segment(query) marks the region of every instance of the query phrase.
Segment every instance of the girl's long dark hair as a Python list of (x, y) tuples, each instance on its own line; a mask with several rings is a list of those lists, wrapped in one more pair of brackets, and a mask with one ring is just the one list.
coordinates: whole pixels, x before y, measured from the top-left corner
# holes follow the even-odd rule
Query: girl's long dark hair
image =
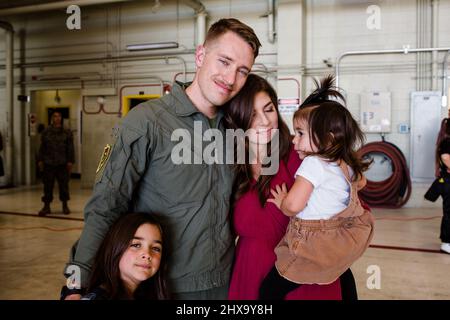
[(450, 124), (449, 122), (450, 118), (446, 118), (442, 120), (436, 143), (435, 161), (436, 171), (436, 175), (437, 177), (441, 175), (440, 170), (440, 165), (441, 161), (440, 157), (441, 153), (441, 145), (442, 141), (443, 141), (450, 138)]
[(364, 143), (365, 137), (363, 133), (347, 108), (335, 101), (331, 101), (322, 103), (311, 111), (308, 123), (310, 130), (310, 137), (313, 143), (319, 150), (313, 153), (331, 162), (343, 161), (353, 169), (354, 173), (353, 180), (356, 181), (362, 177), (364, 171), (368, 169), (370, 163), (363, 162), (356, 152)]
[[(289, 155), (290, 143), (290, 136), (289, 129), (283, 120), (278, 109), (278, 100), (276, 92), (268, 82), (261, 77), (251, 73), (248, 77), (244, 86), (240, 91), (229, 103), (224, 109), (225, 115), (225, 126), (229, 129), (242, 129), (244, 132), (250, 128), (252, 119), (254, 102), (256, 95), (261, 92), (267, 93), (275, 107), (278, 118), (278, 122), (279, 156), (279, 160), (286, 162)], [(248, 141), (246, 138), (245, 149), (245, 164), (239, 164), (236, 160), (234, 166), (235, 176), (233, 188), (233, 197), (232, 202), (233, 204), (243, 195), (251, 189), (251, 182), (253, 177), (249, 157), (249, 148)], [(258, 179), (254, 187), (257, 191), (260, 204), (263, 208), (270, 193), (270, 182), (275, 175), (261, 175)], [(270, 142), (268, 145), (268, 156), (277, 151), (271, 149)], [(235, 157), (237, 156), (235, 151)]]
[(305, 100), (300, 107), (294, 114), (294, 119), (303, 119), (307, 121), (310, 131), (310, 138), (319, 151), (310, 154), (316, 154), (329, 161), (334, 162), (342, 160), (352, 168), (355, 174), (352, 178), (356, 181), (361, 177), (364, 171), (368, 169), (370, 162), (363, 162), (357, 154), (356, 150), (364, 144), (365, 136), (349, 111), (340, 103), (335, 100), (340, 98), (345, 104), (345, 99), (334, 85), (334, 76), (328, 75), (319, 82), (315, 80), (316, 88)]
[(163, 248), (159, 270), (150, 278), (142, 282), (135, 291), (133, 297), (129, 297), (120, 275), (119, 264), (121, 258), (124, 253), (129, 247), (137, 229), (144, 224), (150, 224), (158, 227), (161, 233), (164, 249), (164, 234), (160, 223), (155, 219), (153, 215), (146, 213), (128, 213), (119, 218), (111, 227), (105, 237), (99, 249), (94, 263), (88, 291), (89, 292), (100, 286), (107, 292), (109, 298), (113, 300), (120, 299), (160, 300), (169, 298), (165, 277), (166, 267), (166, 254)]
[(334, 76), (330, 75), (324, 77), (320, 82), (313, 78), (316, 88), (302, 103), (299, 107), (299, 110), (309, 107), (318, 105), (324, 102), (334, 101), (340, 98), (345, 104), (345, 99), (343, 95), (339, 92), (338, 88), (334, 86)]

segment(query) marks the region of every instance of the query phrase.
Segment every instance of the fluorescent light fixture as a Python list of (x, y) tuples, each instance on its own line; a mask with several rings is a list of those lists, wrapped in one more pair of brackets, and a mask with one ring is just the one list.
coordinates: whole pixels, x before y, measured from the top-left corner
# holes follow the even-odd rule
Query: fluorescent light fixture
[(129, 51), (150, 50), (163, 49), (174, 48), (178, 48), (179, 44), (176, 42), (161, 42), (157, 43), (137, 44), (131, 45), (127, 45), (126, 48)]

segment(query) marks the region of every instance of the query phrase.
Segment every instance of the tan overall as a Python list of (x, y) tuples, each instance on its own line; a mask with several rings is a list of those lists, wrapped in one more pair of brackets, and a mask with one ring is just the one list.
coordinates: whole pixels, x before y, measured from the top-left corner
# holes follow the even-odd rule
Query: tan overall
[(286, 234), (275, 249), (277, 260), (275, 265), (280, 275), (292, 282), (303, 284), (328, 284), (333, 282), (343, 274), (367, 249), (373, 236), (374, 220), (371, 212), (362, 207), (357, 194), (357, 182), (350, 182), (347, 166), (342, 162), (341, 167), (347, 180), (351, 186), (349, 206), (329, 220), (306, 220), (295, 217), (290, 220)]

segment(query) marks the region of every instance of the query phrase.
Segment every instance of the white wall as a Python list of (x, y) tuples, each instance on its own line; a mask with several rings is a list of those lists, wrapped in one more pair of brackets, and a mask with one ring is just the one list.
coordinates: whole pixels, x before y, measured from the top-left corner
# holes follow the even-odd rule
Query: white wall
[[(311, 78), (334, 72), (333, 68), (327, 68), (323, 60), (331, 60), (334, 66), (339, 55), (348, 51), (399, 49), (408, 44), (412, 49), (417, 47), (417, 32), (416, 1), (401, 0), (397, 1), (338, 1), (328, 0), (316, 1), (308, 0), (306, 8), (307, 23), (306, 58), (306, 79), (305, 94), (312, 90), (312, 83)], [(397, 128), (400, 123), (410, 124), (410, 93), (416, 90), (416, 54), (405, 55), (398, 54), (396, 55), (381, 55), (353, 56), (347, 57), (342, 60), (339, 85), (346, 93), (348, 107), (356, 119), (360, 119), (360, 94), (371, 91), (390, 91), (392, 95), (392, 132), (386, 135), (386, 140), (395, 144), (401, 149), (409, 164), (410, 158), (410, 135), (397, 133)], [(450, 47), (450, 26), (447, 21), (450, 13), (450, 1), (440, 0), (439, 5), (439, 16), (438, 47)], [(413, 195), (406, 206), (440, 206), (439, 202), (434, 204), (422, 200), (428, 183), (413, 183)], [(366, 23), (369, 15), (366, 10), (369, 5), (377, 5), (381, 10), (381, 25), (379, 30), (369, 30)], [(367, 142), (382, 140), (379, 134), (367, 134)], [(444, 52), (438, 54), (438, 63), (442, 62)], [(446, 116), (447, 112), (444, 108), (441, 116)], [(441, 88), (441, 79), (438, 83), (439, 91)]]
[[(115, 104), (114, 111), (119, 105), (119, 90), (123, 85), (158, 83), (155, 76), (166, 83), (171, 83), (178, 72), (194, 72), (195, 26), (195, 15), (193, 9), (178, 1), (163, 1), (156, 12), (152, 12), (153, 1), (134, 1), (115, 4), (81, 8), (81, 30), (67, 30), (66, 25), (67, 15), (64, 10), (24, 15), (9, 18), (16, 31), (25, 29), (26, 59), (27, 64), (39, 63), (35, 66), (29, 65), (26, 71), (26, 89), (28, 93), (37, 90), (70, 89), (116, 87), (117, 96), (107, 96), (108, 108)], [(263, 48), (257, 62), (272, 65), (276, 65), (276, 45), (267, 43), (267, 19), (260, 16), (267, 12), (267, 1), (204, 1), (208, 14), (207, 27), (221, 17), (233, 16), (249, 24), (254, 28), (263, 44)], [(83, 136), (84, 150), (82, 162), (83, 172), (82, 181), (83, 186), (91, 186), (94, 178), (94, 174), (104, 145), (108, 142), (111, 129), (121, 119), (115, 115), (92, 115), (85, 113), (83, 117)], [(165, 56), (174, 56), (178, 58), (168, 60), (145, 57), (133, 61), (117, 62), (75, 63), (74, 60), (148, 54), (148, 52), (131, 53), (126, 51), (126, 44), (153, 42), (178, 41), (180, 45), (180, 50), (173, 50)], [(19, 144), (30, 145), (29, 138), (19, 132), (19, 124), (24, 121), (24, 115), (15, 115), (16, 155), (20, 155)], [(25, 181), (24, 168), (16, 168), (16, 175), (21, 177), (15, 181), (19, 184), (32, 181)], [(0, 33), (0, 60), (4, 55), (4, 37)], [(16, 35), (15, 48), (16, 63), (19, 53), (19, 39)], [(68, 59), (68, 62), (58, 66), (45, 64)], [(87, 109), (91, 100), (96, 102), (96, 97), (87, 97)], [(15, 69), (15, 83), (19, 80), (19, 70)], [(5, 113), (5, 105), (0, 105), (0, 114)], [(176, 53), (191, 50), (187, 55)], [(188, 81), (193, 75), (187, 74)], [(13, 107), (17, 110), (17, 101)], [(184, 80), (181, 75), (177, 80)]]
[[(195, 47), (195, 15), (193, 10), (180, 1), (161, 1), (161, 7), (152, 13), (153, 1), (136, 1), (82, 8), (81, 31), (68, 30), (65, 26), (67, 15), (64, 10), (3, 18), (13, 24), (15, 30), (25, 29), (26, 33), (26, 63), (41, 63), (26, 68), (26, 90), (69, 89), (115, 87), (117, 94), (123, 85), (157, 83), (156, 77), (170, 84), (174, 76), (185, 69), (189, 72), (195, 71), (193, 51)], [(261, 55), (256, 60), (255, 70), (266, 70), (270, 73), (264, 73), (283, 97), (296, 95), (296, 87), (289, 81), (277, 82), (277, 77), (294, 77), (301, 82), (302, 98), (312, 90), (312, 78), (334, 72), (337, 57), (343, 52), (356, 50), (401, 49), (404, 44), (414, 48), (418, 46), (417, 25), (417, 1), (403, 0), (376, 0), (372, 1), (354, 0), (277, 0), (276, 16), (277, 41), (269, 44), (267, 18), (262, 17), (268, 11), (268, 0), (202, 0), (208, 13), (207, 27), (221, 17), (237, 17), (254, 28), (262, 43)], [(341, 62), (340, 85), (346, 92), (349, 108), (359, 120), (360, 94), (368, 91), (383, 90), (392, 92), (392, 133), (385, 138), (401, 148), (409, 162), (409, 135), (396, 133), (398, 123), (410, 123), (410, 92), (417, 89), (416, 56), (411, 54), (355, 57), (348, 57)], [(83, 143), (93, 144), (83, 157), (84, 186), (90, 186), (104, 144), (108, 141), (111, 129), (120, 119), (114, 115), (83, 115)], [(170, 52), (179, 59), (157, 60), (144, 57), (139, 60), (122, 62), (69, 63), (59, 66), (48, 66), (44, 62), (149, 54), (149, 52), (131, 53), (126, 51), (126, 44), (153, 42), (160, 41), (178, 41), (181, 47)], [(450, 14), (450, 0), (439, 0), (437, 47), (450, 47), (450, 26), (447, 18)], [(369, 14), (365, 11), (369, 5), (377, 5), (381, 11), (381, 25), (379, 30), (370, 30), (366, 27)], [(15, 137), (20, 140), (27, 140), (19, 131), (18, 123), (23, 120), (16, 101), (15, 112)], [(425, 186), (415, 185), (413, 192), (418, 193), (409, 202), (413, 205), (421, 205), (421, 194)], [(43, 77), (68, 78), (78, 77), (78, 80), (56, 81), (37, 80)], [(0, 70), (0, 102), (3, 98), (4, 86), (4, 70)], [(4, 61), (4, 36), (0, 31), (0, 61)], [(106, 97), (111, 105), (119, 105), (119, 99), (118, 95)], [(0, 130), (6, 106), (0, 104)], [(16, 34), (15, 50), (16, 62), (19, 54), (19, 40)], [(379, 140), (379, 135), (367, 135), (368, 141)], [(19, 80), (19, 70), (15, 69), (15, 83)], [(442, 63), (443, 53), (439, 53), (437, 62)], [(329, 60), (333, 66), (327, 67), (323, 59)], [(23, 173), (15, 172), (18, 176), (23, 177)]]

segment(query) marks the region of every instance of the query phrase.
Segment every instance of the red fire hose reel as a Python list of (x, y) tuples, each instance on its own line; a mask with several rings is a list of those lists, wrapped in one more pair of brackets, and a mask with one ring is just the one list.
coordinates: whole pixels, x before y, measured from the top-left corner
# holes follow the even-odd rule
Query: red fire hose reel
[(393, 144), (385, 141), (378, 142), (372, 142), (365, 145), (357, 152), (363, 158), (368, 158), (371, 153), (382, 153), (391, 160), (393, 174), (383, 181), (373, 181), (367, 180), (367, 186), (359, 192), (360, 198), (370, 206), (372, 207), (387, 208), (397, 208), (401, 207), (409, 200), (411, 193), (411, 180), (409, 170), (404, 156), (400, 149)]

